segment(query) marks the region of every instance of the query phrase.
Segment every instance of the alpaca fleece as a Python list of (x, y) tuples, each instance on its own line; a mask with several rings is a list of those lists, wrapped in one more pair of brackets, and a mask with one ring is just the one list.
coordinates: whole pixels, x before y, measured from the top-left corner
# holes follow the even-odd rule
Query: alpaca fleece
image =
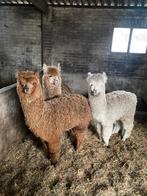
[[(105, 84), (107, 80), (107, 77), (105, 73), (101, 74), (100, 73), (96, 74), (93, 74), (89, 73), (87, 78), (88, 84), (88, 90), (90, 106), (91, 106), (94, 123), (96, 127), (98, 134), (102, 136), (102, 138), (106, 145), (108, 145), (110, 137), (113, 133), (117, 133), (122, 125), (122, 136), (124, 141), (129, 137), (133, 128), (135, 111), (136, 111), (137, 98), (135, 94), (130, 92), (122, 91), (116, 91), (106, 94), (105, 91)], [(112, 128), (115, 124), (117, 127)]]
[(49, 153), (52, 163), (56, 162), (58, 158), (60, 149), (60, 139), (64, 132), (73, 128), (76, 136), (76, 149), (78, 149), (84, 140), (89, 123), (91, 119), (91, 111), (86, 98), (80, 95), (74, 94), (62, 96), (46, 101), (43, 101), (43, 96), (38, 74), (31, 71), (22, 71), (17, 73), (17, 90), (20, 100), (22, 108), (24, 113), (26, 124), (33, 133), (37, 136), (41, 138), (48, 143)]
[(43, 86), (44, 98), (45, 100), (53, 98), (57, 96), (60, 96), (62, 94), (67, 94), (71, 93), (71, 91), (68, 86), (63, 83), (62, 81), (61, 74), (61, 69), (59, 64), (57, 67), (55, 67), (48, 65), (44, 64), (43, 67), (43, 73), (42, 82)]

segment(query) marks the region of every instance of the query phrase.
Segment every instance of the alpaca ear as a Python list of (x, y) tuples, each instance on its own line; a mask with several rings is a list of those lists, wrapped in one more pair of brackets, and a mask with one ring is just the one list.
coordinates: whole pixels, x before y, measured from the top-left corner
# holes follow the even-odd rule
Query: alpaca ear
[(18, 78), (20, 73), (20, 71), (18, 70), (16, 70), (15, 77)]
[(92, 76), (94, 75), (90, 72), (88, 72), (87, 75), (87, 80)]
[(43, 64), (43, 73), (46, 73), (47, 71), (48, 66), (45, 64)]
[(89, 71), (87, 75), (89, 76), (91, 76), (94, 75), (90, 72)]
[(36, 71), (34, 72), (35, 76), (39, 77), (40, 76), (39, 71)]
[(57, 65), (58, 70), (61, 72), (61, 64), (59, 62)]
[(102, 74), (105, 84), (107, 81), (107, 76), (105, 72), (103, 72)]
[(88, 79), (89, 78), (94, 75), (90, 72), (88, 72), (87, 75)]

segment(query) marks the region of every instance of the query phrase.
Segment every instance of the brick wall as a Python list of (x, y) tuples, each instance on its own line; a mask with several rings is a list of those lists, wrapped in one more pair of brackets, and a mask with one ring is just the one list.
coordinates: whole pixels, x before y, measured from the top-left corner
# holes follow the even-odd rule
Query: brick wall
[(134, 92), (138, 95), (139, 101), (138, 109), (140, 110), (147, 111), (147, 55), (126, 54), (116, 53), (111, 53), (111, 47), (113, 28), (116, 27), (122, 27), (147, 28), (147, 14), (146, 10), (136, 10), (132, 9), (128, 10), (114, 9), (105, 9), (59, 8), (49, 8), (48, 14), (43, 16), (43, 46), (41, 43), (41, 13), (32, 7), (2, 6), (0, 10), (0, 87), (10, 84), (15, 83), (15, 71), (18, 67), (23, 69), (40, 67), (41, 63), (41, 46), (43, 47), (43, 58), (46, 63), (56, 64), (61, 61), (64, 80), (76, 91), (82, 93), (87, 93), (86, 75), (88, 71), (95, 72), (99, 72), (106, 71), (109, 77), (107, 88), (107, 91), (122, 89)]
[(126, 54), (116, 53), (111, 53), (111, 47), (113, 28), (118, 27), (147, 28), (147, 10), (136, 10), (132, 9), (128, 10), (116, 9), (102, 9), (62, 8), (49, 8), (49, 15), (44, 16), (43, 25), (43, 38), (44, 58), (44, 62), (53, 64), (57, 64), (57, 62), (61, 62), (64, 77), (67, 83), (74, 89), (79, 92), (86, 93), (87, 91), (87, 85), (85, 79), (88, 71), (95, 72), (99, 72), (106, 71), (109, 77), (107, 88), (108, 91), (122, 89), (134, 92), (138, 95), (139, 101), (138, 110), (147, 110), (147, 55)]
[(17, 68), (23, 68), (21, 69), (28, 68), (35, 68), (41, 65), (41, 14), (32, 7), (26, 7), (20, 6), (22, 7), (12, 6), (1, 6), (0, 11), (0, 87), (2, 87), (15, 82), (15, 72)]

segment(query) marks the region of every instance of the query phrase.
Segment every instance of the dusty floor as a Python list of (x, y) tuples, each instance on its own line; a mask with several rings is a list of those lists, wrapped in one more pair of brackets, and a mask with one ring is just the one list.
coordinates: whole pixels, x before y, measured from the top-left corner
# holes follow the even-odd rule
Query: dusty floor
[(51, 165), (49, 160), (46, 157), (44, 148), (38, 140), (34, 141), (30, 138), (27, 139), (16, 148), (12, 148), (7, 157), (4, 161), (0, 163), (0, 195), (24, 195), (31, 196), (35, 195), (46, 196), (64, 196), (68, 195), (85, 196), (93, 196), (97, 195), (100, 196), (127, 195), (125, 196), (138, 195), (147, 196), (147, 125), (137, 124), (134, 129), (130, 138), (124, 144), (118, 135), (114, 135), (111, 139), (109, 148), (104, 147), (99, 141), (96, 135), (89, 131), (87, 139), (82, 149), (79, 153), (75, 152), (68, 135), (65, 136), (62, 141), (62, 147), (61, 158), (55, 167)]

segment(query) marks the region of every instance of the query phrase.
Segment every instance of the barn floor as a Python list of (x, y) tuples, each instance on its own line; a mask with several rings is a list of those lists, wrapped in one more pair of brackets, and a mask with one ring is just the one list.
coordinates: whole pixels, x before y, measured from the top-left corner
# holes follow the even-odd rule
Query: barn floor
[(31, 196), (35, 195), (46, 196), (63, 196), (68, 195), (85, 196), (104, 196), (123, 195), (127, 196), (136, 195), (147, 195), (147, 124), (136, 124), (131, 136), (124, 144), (118, 135), (114, 135), (111, 139), (109, 148), (104, 147), (98, 140), (96, 135), (89, 131), (88, 135), (89, 141), (88, 138), (80, 152), (75, 152), (68, 135), (64, 136), (62, 143), (62, 147), (61, 158), (55, 167), (51, 165), (49, 160), (45, 157), (45, 150), (42, 145), (38, 140), (34, 141), (31, 136), (18, 146), (11, 149), (7, 156), (7, 158), (0, 163), (0, 195), (24, 195)]

